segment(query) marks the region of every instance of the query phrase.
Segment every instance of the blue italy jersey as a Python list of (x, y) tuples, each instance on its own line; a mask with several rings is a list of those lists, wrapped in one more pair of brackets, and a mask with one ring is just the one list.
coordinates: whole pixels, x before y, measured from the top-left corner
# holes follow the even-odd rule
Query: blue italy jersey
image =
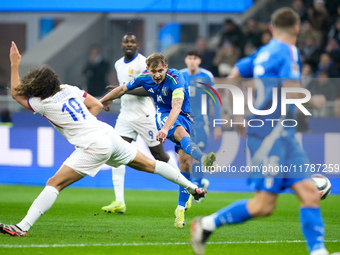
[[(276, 126), (281, 125), (282, 119), (295, 119), (295, 106), (289, 105), (286, 116), (281, 116), (281, 84), (287, 80), (300, 80), (300, 71), (301, 67), (300, 54), (297, 48), (294, 46), (275, 39), (272, 39), (268, 44), (262, 47), (252, 55), (242, 59), (237, 62), (236, 65), (241, 75), (246, 78), (260, 78), (255, 80), (256, 94), (253, 103), (256, 110), (266, 110), (272, 108), (273, 88), (278, 88), (278, 104), (276, 109), (271, 115), (254, 115), (249, 118), (252, 119), (258, 119), (263, 120), (264, 124), (262, 127), (248, 127), (248, 134), (260, 137), (268, 136)], [(285, 130), (292, 134), (295, 132), (295, 128), (289, 127)], [(286, 123), (290, 126), (295, 123)], [(267, 121), (274, 119), (279, 121)]]
[(184, 93), (184, 101), (183, 101), (181, 114), (186, 115), (190, 114), (190, 102), (188, 86), (182, 75), (178, 70), (174, 69), (168, 69), (164, 81), (157, 85), (152, 79), (150, 75), (147, 70), (146, 70), (127, 84), (127, 89), (132, 90), (138, 87), (143, 87), (154, 100), (156, 107), (156, 112), (170, 112), (172, 108), (172, 94), (174, 90), (178, 89), (182, 89)]

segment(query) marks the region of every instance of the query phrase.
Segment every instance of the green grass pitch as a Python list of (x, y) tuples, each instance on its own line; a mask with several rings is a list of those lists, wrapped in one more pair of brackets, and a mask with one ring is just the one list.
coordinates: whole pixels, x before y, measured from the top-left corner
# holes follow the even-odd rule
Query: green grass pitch
[[(17, 238), (0, 234), (0, 254), (80, 254), (84, 255), (93, 254), (193, 254), (189, 243), (190, 229), (190, 223), (193, 218), (200, 215), (208, 215), (238, 199), (251, 198), (253, 194), (247, 193), (224, 193), (210, 192), (202, 203), (196, 204), (186, 213), (186, 225), (184, 229), (175, 229), (173, 225), (175, 208), (177, 204), (177, 192), (171, 191), (148, 191), (126, 190), (127, 211), (125, 215), (107, 214), (99, 209), (112, 201), (113, 191), (108, 189), (96, 189), (68, 188), (61, 192), (55, 204), (45, 215), (41, 217), (24, 238)], [(211, 237), (208, 244), (206, 254), (226, 254), (231, 255), (248, 254), (262, 255), (307, 254), (304, 240), (300, 231), (298, 216), (298, 202), (295, 196), (288, 194), (282, 194), (279, 199), (276, 210), (273, 215), (267, 218), (249, 221), (245, 224), (226, 226), (218, 229)], [(30, 205), (40, 192), (43, 187), (0, 185), (0, 222), (11, 224), (18, 223), (25, 215)], [(321, 203), (326, 229), (326, 246), (331, 252), (340, 251), (340, 195), (331, 195)]]

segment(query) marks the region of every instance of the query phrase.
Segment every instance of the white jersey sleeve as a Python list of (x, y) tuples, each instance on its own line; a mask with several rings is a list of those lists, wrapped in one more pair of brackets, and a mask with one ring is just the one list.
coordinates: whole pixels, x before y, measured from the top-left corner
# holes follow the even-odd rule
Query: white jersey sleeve
[[(121, 99), (121, 108), (120, 113), (118, 118), (123, 118), (127, 120), (134, 120), (148, 116), (155, 116), (155, 109), (153, 101), (150, 97), (139, 96), (129, 95), (124, 95)], [(146, 68), (146, 58), (142, 55), (138, 53), (135, 58), (127, 62), (124, 61), (124, 56), (115, 63), (115, 67), (119, 83), (120, 86), (125, 85), (130, 81), (143, 72)]]

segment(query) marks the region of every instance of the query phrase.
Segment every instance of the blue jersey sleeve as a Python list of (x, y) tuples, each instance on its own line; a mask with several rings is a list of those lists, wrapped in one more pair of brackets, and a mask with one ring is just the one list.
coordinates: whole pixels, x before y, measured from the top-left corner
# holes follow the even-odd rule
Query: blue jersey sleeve
[(182, 88), (184, 91), (184, 89), (186, 85), (186, 80), (184, 78), (182, 73), (178, 72), (175, 74), (171, 74), (169, 73), (172, 80), (173, 81), (170, 86), (171, 90), (174, 91), (175, 89)]
[(300, 78), (300, 69), (301, 65), (300, 58), (300, 54), (298, 50), (295, 46), (288, 46), (288, 44), (283, 53), (281, 54), (282, 58), (280, 67), (279, 72), (279, 77), (283, 79), (284, 80), (299, 80)]
[(142, 86), (141, 84), (142, 78), (139, 76), (136, 77), (126, 84), (128, 90), (132, 90)]
[(246, 78), (250, 78), (253, 77), (253, 65), (254, 55), (253, 55), (251, 56), (250, 56), (243, 58), (236, 62), (236, 65), (235, 65), (237, 68), (242, 77)]

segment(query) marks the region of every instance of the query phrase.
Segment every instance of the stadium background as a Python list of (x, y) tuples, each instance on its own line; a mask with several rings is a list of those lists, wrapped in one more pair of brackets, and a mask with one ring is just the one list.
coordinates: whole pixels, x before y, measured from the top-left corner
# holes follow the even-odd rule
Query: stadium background
[[(8, 52), (11, 39), (16, 41), (23, 54), (21, 73), (25, 73), (30, 69), (43, 64), (48, 64), (56, 70), (64, 83), (74, 84), (86, 90), (85, 79), (81, 72), (87, 58), (87, 50), (90, 45), (96, 43), (102, 46), (105, 58), (112, 63), (121, 56), (120, 41), (123, 34), (130, 31), (136, 33), (141, 43), (139, 51), (145, 55), (161, 50), (169, 59), (170, 68), (184, 68), (183, 52), (193, 46), (197, 37), (209, 38), (208, 42), (211, 47), (216, 45), (224, 19), (229, 18), (240, 24), (253, 17), (267, 21), (271, 11), (282, 6), (289, 6), (293, 1), (281, 1), (277, 3), (264, 0), (222, 1), (214, 0), (186, 1), (172, 0), (156, 1), (150, 0), (141, 2), (132, 0), (122, 2), (114, 1), (60, 1), (56, 2), (14, 0), (1, 3), (0, 8), (0, 91), (0, 109), (9, 109), (12, 115), (11, 128), (5, 125), (0, 128), (0, 183), (31, 185), (44, 185), (48, 179), (73, 150), (72, 146), (54, 130), (44, 118), (26, 111), (10, 98), (5, 88), (9, 82), (9, 67)], [(312, 163), (339, 163), (340, 147), (339, 119), (311, 117), (309, 133), (298, 134), (300, 140), (311, 159)], [(128, 169), (126, 177), (126, 189), (152, 189), (177, 190), (176, 186), (155, 176), (142, 173)], [(235, 141), (235, 147), (228, 159), (229, 163), (239, 167), (248, 163), (245, 151), (245, 141), (239, 139), (233, 131), (224, 131), (224, 139)], [(250, 191), (244, 179), (222, 179), (211, 179), (211, 191)], [(102, 171), (94, 178), (87, 177), (73, 186), (98, 187), (112, 187), (110, 171)], [(114, 125), (119, 107), (119, 101), (114, 104), (114, 110), (109, 114), (101, 113), (98, 118)], [(340, 193), (339, 179), (332, 179), (333, 187), (332, 193)], [(143, 142), (138, 141), (137, 147), (146, 154), (150, 155)], [(167, 142), (164, 147), (171, 155), (175, 156), (172, 144)]]

